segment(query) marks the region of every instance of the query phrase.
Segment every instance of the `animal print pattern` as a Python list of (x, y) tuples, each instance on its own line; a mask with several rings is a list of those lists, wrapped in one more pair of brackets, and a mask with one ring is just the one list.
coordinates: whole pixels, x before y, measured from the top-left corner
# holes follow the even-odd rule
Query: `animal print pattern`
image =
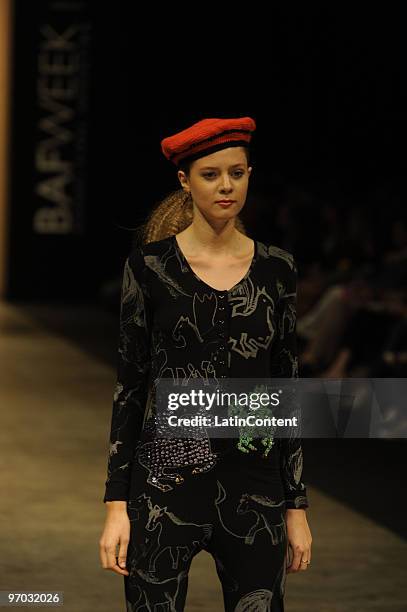
[(286, 507), (280, 472), (277, 468), (259, 471), (253, 459), (245, 462), (234, 449), (223, 462), (219, 462), (212, 471), (201, 474), (194, 480), (190, 479), (183, 486), (164, 492), (149, 484), (143, 467), (136, 463), (132, 476), (131, 497), (126, 504), (130, 522), (130, 540), (127, 553), (126, 566), (130, 576), (123, 577), (127, 612), (180, 612), (184, 609), (187, 593), (189, 567), (195, 555), (204, 550), (212, 555), (221, 585), (225, 612), (249, 612), (283, 611), (286, 576), (287, 536), (285, 518)]
[[(204, 431), (196, 441), (167, 439), (164, 445), (158, 442), (154, 434), (155, 382), (166, 377), (180, 386), (192, 380), (205, 384), (212, 382), (221, 384), (224, 378), (298, 378), (298, 361), (295, 330), (296, 326), (297, 269), (292, 253), (255, 240), (255, 253), (249, 269), (241, 280), (228, 290), (220, 291), (211, 287), (195, 274), (179, 247), (175, 235), (133, 249), (124, 264), (120, 312), (117, 379), (113, 397), (108, 464), (104, 500), (129, 500), (132, 471), (137, 464), (145, 471), (148, 484), (162, 493), (168, 494), (202, 473), (212, 471), (236, 446), (236, 440), (209, 438)], [(273, 464), (278, 460), (286, 508), (307, 508), (308, 502), (305, 485), (302, 479), (303, 457), (300, 437), (278, 438), (265, 462)]]

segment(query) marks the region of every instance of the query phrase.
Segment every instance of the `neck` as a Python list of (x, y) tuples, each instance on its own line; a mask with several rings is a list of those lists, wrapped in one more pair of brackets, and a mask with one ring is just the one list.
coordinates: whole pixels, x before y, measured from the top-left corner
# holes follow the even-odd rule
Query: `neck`
[(185, 230), (184, 234), (188, 241), (189, 245), (197, 251), (201, 250), (215, 252), (220, 255), (232, 253), (241, 249), (242, 242), (244, 239), (243, 235), (234, 227), (234, 219), (232, 223), (226, 223), (220, 228), (215, 228), (207, 224), (201, 224), (195, 221)]

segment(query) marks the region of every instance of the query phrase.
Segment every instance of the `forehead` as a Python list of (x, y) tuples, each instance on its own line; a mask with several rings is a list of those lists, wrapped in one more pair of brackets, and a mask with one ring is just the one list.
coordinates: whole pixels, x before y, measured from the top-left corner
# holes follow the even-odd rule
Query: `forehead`
[(197, 159), (194, 165), (197, 170), (209, 167), (225, 168), (239, 164), (246, 164), (247, 160), (244, 148), (242, 147), (229, 147)]

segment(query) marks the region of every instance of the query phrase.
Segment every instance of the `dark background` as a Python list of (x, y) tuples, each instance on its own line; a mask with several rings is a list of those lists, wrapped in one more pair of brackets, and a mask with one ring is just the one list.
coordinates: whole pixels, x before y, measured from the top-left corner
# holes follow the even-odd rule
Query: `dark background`
[[(294, 250), (299, 261), (320, 257), (311, 229), (318, 223), (318, 209), (327, 201), (343, 211), (357, 204), (368, 210), (385, 242), (391, 220), (404, 214), (406, 155), (406, 81), (404, 77), (405, 45), (401, 15), (369, 7), (369, 11), (321, 10), (316, 8), (272, 9), (266, 14), (243, 6), (230, 8), (229, 13), (198, 6), (196, 18), (181, 11), (167, 14), (164, 7), (141, 16), (133, 2), (108, 3), (40, 0), (34, 3), (17, 0), (15, 14), (14, 73), (11, 200), (13, 214), (10, 230), (12, 234), (10, 298), (60, 297), (67, 300), (96, 296), (104, 279), (117, 273), (131, 241), (131, 229), (142, 223), (151, 207), (178, 185), (175, 168), (160, 152), (161, 139), (207, 116), (252, 116), (258, 125), (253, 141), (253, 164), (250, 195), (242, 214), (249, 234)], [(81, 209), (81, 228), (67, 236), (35, 235), (30, 224), (36, 171), (33, 165), (36, 144), (42, 137), (35, 123), (44, 114), (38, 106), (36, 87), (40, 29), (46, 22), (62, 29), (78, 22), (89, 28), (89, 40), (84, 57), (83, 87), (87, 87), (86, 111), (75, 115), (87, 124), (85, 162), (80, 169), (85, 195)], [(280, 234), (273, 221), (282, 197), (288, 198), (294, 189), (296, 217), (305, 225), (303, 239), (295, 245)], [(24, 258), (33, 282), (26, 283), (21, 273)], [(303, 198), (314, 200), (309, 206), (301, 206)]]
[[(305, 265), (321, 259), (320, 209), (328, 203), (344, 216), (356, 206), (362, 208), (374, 229), (380, 253), (391, 247), (391, 227), (405, 218), (406, 180), (406, 97), (404, 20), (390, 8), (383, 10), (366, 7), (357, 16), (354, 7), (332, 6), (330, 13), (316, 8), (273, 9), (263, 14), (250, 5), (228, 6), (226, 13), (210, 5), (171, 6), (170, 17), (163, 7), (154, 6), (150, 14), (142, 14), (134, 2), (27, 2), (16, 0), (11, 167), (10, 270), (9, 300), (23, 302), (29, 313), (74, 340), (97, 357), (115, 365), (119, 281), (122, 266), (133, 239), (132, 229), (142, 223), (151, 207), (178, 185), (175, 168), (161, 154), (160, 140), (204, 117), (252, 116), (258, 125), (253, 140), (253, 171), (248, 201), (242, 214), (250, 235), (292, 250), (297, 260)], [(87, 125), (86, 158), (81, 170), (85, 194), (80, 231), (65, 235), (39, 235), (33, 231), (30, 212), (36, 196), (33, 189), (36, 171), (33, 164), (35, 144), (41, 136), (34, 126), (42, 112), (36, 106), (36, 76), (39, 26), (46, 22), (65, 25), (79, 20), (89, 26), (90, 38), (87, 57), (88, 106), (83, 116)], [(403, 467), (405, 440), (305, 440), (306, 481), (341, 499), (405, 536)], [(286, 202), (302, 230), (299, 236), (286, 235), (274, 222), (280, 205)], [(103, 334), (95, 316), (82, 320), (76, 311), (65, 308), (76, 301), (99, 312), (113, 312), (109, 323), (103, 317)]]

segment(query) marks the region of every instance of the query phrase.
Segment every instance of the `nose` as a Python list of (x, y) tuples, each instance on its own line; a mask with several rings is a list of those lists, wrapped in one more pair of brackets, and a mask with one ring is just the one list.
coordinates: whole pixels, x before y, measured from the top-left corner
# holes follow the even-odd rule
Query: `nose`
[(231, 189), (231, 187), (230, 178), (228, 174), (225, 174), (222, 180), (222, 191), (230, 191)]

